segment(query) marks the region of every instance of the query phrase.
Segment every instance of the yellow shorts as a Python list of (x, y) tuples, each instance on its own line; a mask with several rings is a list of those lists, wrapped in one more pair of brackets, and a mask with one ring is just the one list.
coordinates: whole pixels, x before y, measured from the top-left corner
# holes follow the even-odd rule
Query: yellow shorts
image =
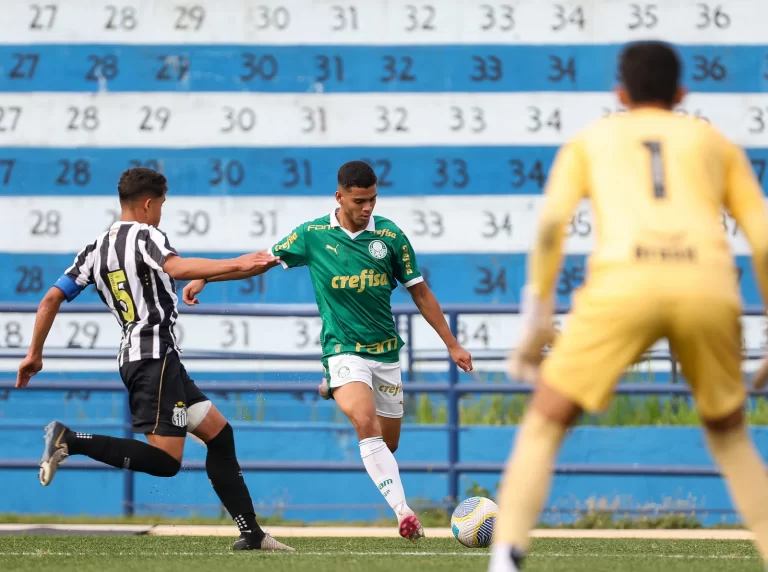
[(542, 364), (542, 379), (588, 412), (603, 411), (611, 401), (615, 386), (626, 369), (638, 360), (658, 339), (666, 337), (681, 366), (683, 374), (691, 386), (699, 413), (702, 418), (715, 420), (731, 414), (745, 402), (746, 392), (741, 370), (741, 338), (740, 307), (730, 297), (724, 299), (646, 294), (618, 297), (592, 294), (586, 286), (575, 295), (572, 311), (563, 331), (555, 342), (552, 351)]

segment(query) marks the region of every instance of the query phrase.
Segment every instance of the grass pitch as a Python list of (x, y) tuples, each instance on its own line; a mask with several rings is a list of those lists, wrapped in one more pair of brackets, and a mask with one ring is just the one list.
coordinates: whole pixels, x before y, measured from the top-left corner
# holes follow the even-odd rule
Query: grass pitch
[[(231, 539), (214, 537), (38, 536), (0, 536), (0, 569), (4, 572), (37, 572), (42, 569), (63, 572), (209, 572), (218, 570), (229, 572), (332, 572), (361, 570), (365, 572), (441, 571), (486, 572), (488, 564), (488, 550), (469, 550), (450, 539), (425, 539), (416, 546), (399, 539), (360, 538), (356, 539), (330, 538), (326, 539), (308, 538), (283, 539), (298, 550), (294, 553), (231, 552)], [(525, 571), (572, 572), (692, 572), (762, 572), (762, 565), (752, 543), (743, 541), (601, 540), (593, 539), (537, 539)]]

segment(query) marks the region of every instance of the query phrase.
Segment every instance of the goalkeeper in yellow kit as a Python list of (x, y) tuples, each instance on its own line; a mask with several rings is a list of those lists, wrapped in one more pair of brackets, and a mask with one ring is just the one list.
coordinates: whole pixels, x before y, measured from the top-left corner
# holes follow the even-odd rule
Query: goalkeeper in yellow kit
[[(489, 571), (512, 572), (519, 570), (528, 548), (530, 530), (535, 526), (548, 494), (555, 459), (567, 429), (582, 411), (599, 412), (609, 404), (621, 373), (660, 338), (667, 338), (691, 387), (710, 451), (727, 481), (733, 502), (756, 537), (756, 544), (764, 560), (768, 561), (768, 475), (746, 429), (743, 413), (746, 391), (741, 372), (741, 305), (736, 268), (722, 224), (722, 209), (730, 211), (752, 246), (755, 271), (764, 302), (768, 300), (768, 221), (763, 194), (744, 151), (703, 120), (675, 114), (672, 110), (686, 94), (679, 84), (681, 62), (671, 47), (656, 41), (628, 45), (621, 55), (619, 99), (629, 112), (601, 119), (584, 130), (559, 151), (546, 188), (535, 244), (528, 263), (528, 282), (523, 291), (523, 327), (520, 342), (510, 358), (510, 377), (537, 384), (519, 432), (498, 496), (500, 508)], [(553, 291), (562, 256), (563, 228), (578, 202), (590, 198), (597, 232), (585, 286), (574, 296), (570, 318), (539, 371), (542, 348), (552, 340)]]

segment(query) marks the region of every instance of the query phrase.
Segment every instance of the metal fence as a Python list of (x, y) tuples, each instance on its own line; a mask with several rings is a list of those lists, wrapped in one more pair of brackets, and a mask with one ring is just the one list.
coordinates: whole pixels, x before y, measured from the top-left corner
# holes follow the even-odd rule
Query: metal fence
[[(446, 396), (448, 416), (444, 425), (448, 446), (447, 462), (403, 462), (399, 464), (401, 472), (442, 473), (448, 477), (448, 497), (444, 504), (449, 507), (459, 496), (459, 476), (466, 473), (500, 473), (503, 469), (503, 463), (460, 462), (460, 431), (459, 400), (461, 396), (471, 394), (528, 394), (533, 389), (528, 385), (468, 382), (460, 382), (458, 367), (446, 356), (418, 357), (412, 345), (407, 344), (407, 369), (403, 386), (411, 393), (440, 394)], [(588, 464), (562, 464), (555, 467), (556, 474), (715, 477), (721, 474), (712, 466), (654, 465), (592, 463)], [(319, 316), (316, 308), (293, 306), (225, 305), (182, 308), (182, 313), (207, 315), (311, 317)], [(317, 388), (316, 383), (242, 381), (197, 383), (203, 391), (210, 394), (222, 394), (252, 392), (263, 393), (315, 393)], [(240, 461), (242, 471), (279, 472), (283, 471), (330, 472), (353, 472), (365, 470), (361, 462), (295, 461)], [(691, 394), (686, 384), (678, 383), (677, 366), (674, 356), (668, 353), (654, 353), (653, 359), (670, 361), (671, 383), (621, 383), (617, 388), (617, 394), (683, 396)], [(33, 381), (24, 391), (107, 392), (125, 392), (123, 384), (107, 380), (70, 382)], [(484, 314), (519, 314), (519, 305), (498, 305), (456, 306), (443, 306), (453, 332), (457, 332), (459, 315)], [(412, 365), (420, 361), (446, 361), (447, 382), (411, 382)], [(185, 352), (184, 360), (211, 359), (319, 359), (320, 356), (279, 356), (267, 354), (216, 352)], [(123, 506), (125, 516), (133, 515), (136, 507), (134, 472), (123, 471)], [(106, 354), (94, 351), (76, 352), (46, 352), (46, 359), (58, 358), (115, 357), (114, 353)], [(31, 459), (0, 459), (0, 469), (36, 469), (39, 461)], [(419, 313), (414, 306), (393, 307), (396, 316), (405, 316), (408, 340), (412, 340), (413, 316)], [(116, 469), (93, 461), (70, 460), (67, 465), (71, 469), (100, 471)], [(103, 306), (92, 304), (62, 306), (62, 312), (81, 313), (105, 312)], [(130, 412), (126, 395), (123, 422), (111, 426), (122, 428), (126, 437), (133, 437)], [(0, 305), (0, 313), (34, 312), (37, 306), (29, 304)], [(206, 469), (203, 461), (185, 461), (181, 469), (198, 471)], [(481, 357), (486, 360), (504, 359), (505, 352), (489, 352)], [(13, 391), (14, 381), (0, 381), (0, 393)], [(17, 350), (0, 352), (1, 357), (23, 358), (24, 354)], [(765, 313), (761, 308), (746, 308), (743, 314), (754, 316)], [(29, 428), (25, 425), (3, 425), (4, 429)], [(240, 428), (259, 429), (258, 424), (240, 424)], [(761, 354), (748, 353), (746, 359), (757, 359)], [(557, 313), (567, 313), (567, 308), (561, 307)], [(766, 394), (750, 390), (752, 396)]]

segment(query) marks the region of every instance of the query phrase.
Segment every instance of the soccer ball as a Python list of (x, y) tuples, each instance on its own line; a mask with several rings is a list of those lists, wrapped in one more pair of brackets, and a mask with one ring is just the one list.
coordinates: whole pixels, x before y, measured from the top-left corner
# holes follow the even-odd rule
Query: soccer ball
[(487, 498), (477, 496), (466, 499), (457, 506), (453, 513), (451, 520), (451, 528), (454, 535), (459, 542), (468, 548), (482, 548), (487, 547), (491, 544), (498, 507), (494, 502)]

